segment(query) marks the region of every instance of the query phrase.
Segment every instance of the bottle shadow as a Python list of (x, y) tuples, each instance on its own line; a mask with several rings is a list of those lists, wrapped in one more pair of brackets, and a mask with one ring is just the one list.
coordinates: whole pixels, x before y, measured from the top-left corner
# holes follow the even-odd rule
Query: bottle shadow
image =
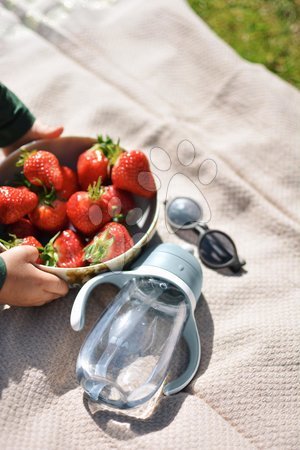
[[(197, 373), (192, 382), (182, 392), (168, 397), (161, 395), (155, 408), (150, 416), (146, 418), (133, 417), (123, 412), (119, 412), (116, 410), (101, 408), (101, 405), (95, 408), (95, 404), (91, 403), (87, 396), (83, 394), (83, 403), (88, 413), (97, 426), (104, 432), (115, 439), (122, 441), (127, 441), (132, 439), (139, 435), (143, 435), (158, 431), (168, 426), (176, 417), (183, 403), (188, 396), (192, 394), (193, 389), (193, 385), (202, 374), (207, 370), (212, 353), (213, 347), (214, 327), (212, 317), (207, 303), (205, 298), (202, 294), (195, 312), (195, 316), (201, 342), (201, 362)], [(172, 361), (172, 366), (167, 379), (175, 379), (184, 369), (188, 361), (188, 350), (183, 337), (178, 345)]]
[(162, 397), (152, 415), (146, 419), (141, 419), (133, 417), (127, 416), (114, 411), (100, 410), (93, 412), (89, 401), (84, 395), (83, 398), (84, 406), (96, 425), (106, 434), (119, 441), (129, 441), (139, 436), (148, 434), (162, 429), (166, 427), (174, 420), (180, 409), (188, 394), (182, 392), (170, 397)]

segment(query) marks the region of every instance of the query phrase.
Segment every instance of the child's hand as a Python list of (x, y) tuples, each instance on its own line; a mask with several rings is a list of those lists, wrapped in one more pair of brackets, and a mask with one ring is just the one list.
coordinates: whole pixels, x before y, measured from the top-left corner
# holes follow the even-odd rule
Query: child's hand
[(63, 131), (63, 127), (59, 126), (60, 127), (52, 127), (45, 125), (37, 120), (36, 120), (33, 125), (31, 129), (26, 132), (23, 136), (12, 144), (4, 148), (3, 149), (4, 154), (7, 155), (16, 149), (25, 144), (35, 140), (42, 139), (48, 139), (57, 138), (61, 135)]
[(5, 262), (7, 270), (7, 276), (3, 286), (0, 290), (0, 304), (7, 304), (13, 306), (35, 306), (42, 305), (67, 294), (68, 290), (68, 284), (56, 276), (39, 269), (33, 265), (37, 259), (38, 255), (38, 250), (31, 246), (20, 246), (3, 252), (1, 256)]

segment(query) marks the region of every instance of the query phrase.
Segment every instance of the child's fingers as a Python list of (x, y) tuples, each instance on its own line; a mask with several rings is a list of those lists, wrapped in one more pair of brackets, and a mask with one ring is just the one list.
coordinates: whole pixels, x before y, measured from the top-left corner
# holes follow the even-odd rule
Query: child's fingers
[(20, 258), (22, 258), (22, 260), (31, 263), (36, 263), (37, 259), (39, 255), (38, 249), (35, 247), (27, 245), (23, 245), (25, 246), (20, 246), (13, 248), (14, 252), (18, 252)]
[(49, 139), (58, 138), (62, 133), (65, 127), (61, 126), (52, 126), (46, 125), (43, 123), (37, 120), (34, 124), (32, 130), (33, 133), (35, 133), (37, 139)]
[[(63, 280), (55, 275), (49, 273), (39, 268), (35, 268), (38, 272), (39, 279), (40, 285), (44, 291), (56, 295), (55, 299), (64, 296), (68, 293), (69, 288), (67, 283)], [(38, 250), (31, 246), (22, 246), (22, 249), (25, 249), (24, 257), (26, 257), (28, 262), (35, 263), (38, 256)]]
[(7, 255), (13, 255), (11, 254), (17, 255), (18, 260), (22, 263), (27, 262), (31, 263), (35, 263), (38, 258), (39, 254), (39, 252), (37, 248), (32, 246), (33, 245), (20, 245), (18, 246), (13, 248), (7, 251)]
[(40, 271), (44, 274), (42, 275), (41, 276), (41, 285), (43, 288), (43, 290), (49, 293), (58, 296), (55, 298), (58, 298), (64, 296), (68, 293), (69, 290), (68, 285), (65, 281), (58, 277), (54, 275), (48, 273), (44, 271)]
[(67, 283), (63, 280), (57, 276), (36, 267), (35, 266), (34, 270), (38, 271), (39, 284), (43, 291), (57, 296), (56, 298), (62, 297), (68, 293), (69, 291), (69, 287)]
[(3, 253), (3, 258), (5, 262), (7, 270), (7, 277), (0, 291), (0, 304), (5, 303), (16, 306), (37, 306), (46, 303), (55, 299), (66, 295), (68, 291), (68, 287), (67, 283), (58, 277), (41, 269), (36, 267), (36, 262), (39, 252), (34, 246), (18, 246)]

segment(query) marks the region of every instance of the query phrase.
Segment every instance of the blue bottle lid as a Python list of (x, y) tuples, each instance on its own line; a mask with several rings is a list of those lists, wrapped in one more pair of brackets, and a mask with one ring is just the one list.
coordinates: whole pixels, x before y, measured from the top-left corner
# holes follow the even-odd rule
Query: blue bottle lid
[(172, 273), (181, 279), (192, 291), (197, 302), (201, 293), (203, 277), (201, 266), (196, 257), (178, 245), (165, 243), (158, 246), (146, 259), (143, 263), (144, 266), (152, 266), (166, 270)]

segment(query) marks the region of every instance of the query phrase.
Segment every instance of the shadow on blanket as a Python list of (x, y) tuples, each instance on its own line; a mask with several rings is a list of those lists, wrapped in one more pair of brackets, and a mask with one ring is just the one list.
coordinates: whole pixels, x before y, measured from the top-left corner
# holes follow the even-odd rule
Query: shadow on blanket
[[(7, 386), (13, 385), (21, 401), (25, 401), (28, 395), (26, 387), (30, 383), (30, 392), (37, 393), (41, 403), (47, 400), (50, 405), (52, 398), (55, 403), (53, 395), (59, 397), (71, 390), (82, 390), (77, 383), (75, 373), (76, 362), (79, 350), (86, 335), (104, 309), (116, 294), (117, 289), (110, 285), (103, 285), (95, 290), (87, 308), (86, 325), (83, 331), (75, 333), (69, 325), (70, 314), (76, 291), (72, 290), (67, 296), (42, 307), (30, 308), (21, 308), (13, 307), (0, 311), (0, 397)], [(214, 325), (206, 299), (202, 295), (196, 310), (196, 320), (201, 340), (201, 347), (202, 353), (200, 366), (196, 377), (184, 391), (171, 397), (162, 397), (156, 410), (148, 419), (143, 420), (143, 427), (140, 420), (126, 417), (110, 411), (102, 411), (91, 415), (84, 400), (82, 406), (86, 408), (97, 426), (107, 433), (120, 440), (130, 440), (136, 436), (165, 428), (173, 421), (178, 413), (183, 402), (193, 391), (193, 386), (197, 378), (205, 372), (209, 364), (213, 347)], [(174, 358), (170, 378), (174, 379), (183, 369), (187, 362), (188, 352), (183, 338), (177, 348)]]
[[(168, 397), (162, 396), (157, 407), (151, 416), (146, 419), (140, 419), (131, 417), (109, 410), (100, 410), (93, 412), (85, 395), (83, 397), (83, 402), (87, 411), (98, 427), (115, 439), (126, 441), (134, 438), (139, 435), (151, 433), (162, 429), (166, 427), (174, 420), (180, 409), (182, 404), (189, 395), (193, 394), (193, 386), (198, 377), (202, 375), (208, 367), (212, 352), (213, 346), (214, 327), (213, 322), (208, 305), (202, 294), (196, 310), (196, 319), (200, 335), (202, 355), (199, 369), (194, 379), (185, 390), (175, 395)], [(184, 340), (182, 339), (174, 356), (172, 369), (170, 378), (173, 379), (180, 373), (187, 362), (187, 358), (188, 352)]]

